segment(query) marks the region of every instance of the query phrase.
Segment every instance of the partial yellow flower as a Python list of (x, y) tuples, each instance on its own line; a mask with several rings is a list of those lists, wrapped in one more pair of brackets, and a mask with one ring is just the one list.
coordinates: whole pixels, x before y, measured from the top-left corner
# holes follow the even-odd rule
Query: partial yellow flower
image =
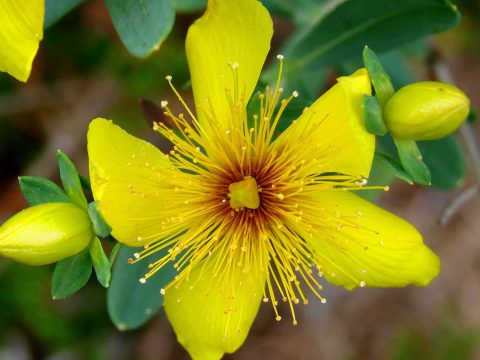
[(32, 265), (43, 265), (52, 263), (71, 256), (86, 248), (95, 235), (92, 228), (89, 217), (86, 211), (71, 203), (49, 203), (33, 206), (23, 210), (13, 216), (0, 226), (0, 255), (10, 258), (16, 261)]
[(33, 60), (36, 54), (43, 36), (43, 26), (45, 7), (45, 0), (0, 0), (0, 71), (6, 72), (21, 81), (26, 82), (30, 74)]
[[(89, 125), (88, 146), (93, 194), (105, 219), (113, 228), (112, 235), (121, 242), (133, 246), (144, 246), (144, 250), (135, 256), (134, 262), (162, 249), (168, 249), (168, 255), (151, 264), (149, 272), (140, 281), (145, 282), (163, 266), (174, 266), (178, 272), (176, 279), (163, 290), (165, 311), (180, 341), (194, 359), (220, 359), (224, 353), (234, 352), (244, 342), (262, 300), (272, 306), (277, 320), (281, 320), (277, 302), (284, 301), (289, 305), (293, 324), (297, 324), (295, 309), (299, 303), (309, 303), (306, 294), (312, 292), (323, 302), (321, 277), (343, 287), (425, 285), (439, 273), (439, 260), (424, 244), (418, 231), (405, 221), (356, 196), (352, 191), (364, 189), (373, 158), (375, 138), (365, 130), (362, 106), (362, 97), (371, 93), (370, 81), (364, 68), (343, 78), (305, 111), (285, 132), (276, 138), (276, 127), (284, 110), (298, 94), (294, 92), (284, 97), (280, 84), (283, 56), (278, 56), (280, 68), (277, 86), (260, 95), (260, 108), (252, 114), (246, 114), (246, 105), (253, 91), (268, 50), (272, 34), (272, 22), (265, 8), (257, 0), (209, 0), (206, 14), (189, 29), (186, 46), (197, 116), (187, 106), (188, 119), (182, 114), (174, 115), (166, 102), (162, 103), (166, 114), (176, 126), (174, 130), (161, 123), (154, 123), (154, 129), (173, 144), (173, 151), (164, 155), (152, 145), (128, 134), (110, 121), (98, 118)], [(169, 75), (167, 79), (177, 95)]]

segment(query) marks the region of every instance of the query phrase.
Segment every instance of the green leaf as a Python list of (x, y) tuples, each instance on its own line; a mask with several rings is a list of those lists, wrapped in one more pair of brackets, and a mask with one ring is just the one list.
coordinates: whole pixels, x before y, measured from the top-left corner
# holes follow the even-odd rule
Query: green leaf
[(380, 153), (376, 152), (375, 155), (375, 160), (383, 165), (385, 169), (397, 178), (402, 180), (410, 184), (414, 184), (412, 178), (406, 173), (401, 164), (391, 157), (385, 154)]
[(92, 264), (88, 248), (85, 250), (71, 257), (62, 260), (58, 262), (53, 273), (51, 287), (51, 293), (54, 300), (64, 299), (72, 295), (82, 288), (88, 281), (91, 275), (92, 269)]
[(381, 104), (382, 109), (385, 104), (393, 95), (395, 91), (391, 80), (389, 75), (385, 70), (376, 54), (369, 48), (365, 45), (363, 52), (363, 60), (368, 72), (370, 78), (374, 87), (376, 95), (380, 104)]
[(432, 187), (444, 190), (451, 190), (461, 185), (465, 177), (465, 162), (462, 149), (456, 138), (451, 135), (442, 139), (433, 141), (418, 142), (418, 145), (423, 155), (423, 160), (430, 170), (432, 177)]
[(365, 122), (366, 128), (368, 132), (373, 134), (382, 136), (386, 134), (387, 130), (386, 126), (383, 120), (382, 109), (376, 97), (372, 96), (364, 95), (364, 101), (363, 105), (365, 117)]
[(198, 11), (205, 8), (206, 6), (207, 0), (174, 0), (175, 4), (175, 10), (179, 12), (183, 12), (185, 13)]
[(174, 22), (175, 14), (173, 0), (106, 0), (106, 5), (115, 27), (122, 41), (130, 53), (135, 56), (142, 58), (146, 57), (159, 48), (161, 44), (171, 31)]
[(103, 287), (108, 288), (110, 281), (111, 277), (110, 268), (110, 262), (104, 251), (100, 241), (96, 236), (92, 241), (89, 248), (90, 252), (91, 259), (95, 270), (96, 276), (99, 282)]
[(394, 139), (395, 144), (397, 147), (399, 157), (402, 165), (406, 172), (411, 178), (415, 182), (422, 185), (431, 185), (431, 177), (430, 172), (428, 168), (425, 164), (422, 159), (422, 155), (415, 141), (411, 140)]
[(98, 206), (98, 202), (94, 201), (88, 205), (88, 213), (93, 226), (94, 231), (96, 235), (105, 238), (111, 233), (112, 229), (105, 221), (99, 211)]
[(118, 329), (123, 330), (128, 330), (137, 328), (146, 323), (151, 317), (155, 315), (160, 308), (163, 302), (163, 297), (160, 293), (161, 288), (165, 287), (174, 277), (177, 273), (173, 266), (168, 264), (160, 270), (143, 284), (138, 281), (148, 272), (148, 264), (152, 263), (159, 259), (167, 254), (167, 250), (158, 251), (149, 257), (133, 264), (128, 264), (128, 259), (134, 257), (134, 252), (143, 250), (124, 246), (122, 246), (114, 265), (111, 283), (107, 293), (107, 301), (108, 311), (111, 319)]
[(285, 74), (287, 78), (296, 76), (299, 72), (314, 68), (318, 68), (340, 63), (350, 59), (358, 57), (365, 45), (375, 48), (377, 52), (384, 52), (401, 46), (428, 35), (450, 29), (459, 24), (460, 16), (455, 6), (446, 0), (406, 0), (402, 1), (392, 0), (364, 0), (360, 1), (343, 1), (324, 16), (320, 16), (307, 27), (301, 27), (294, 37), (288, 41), (285, 48), (281, 52), (286, 58)]
[(55, 23), (62, 18), (62, 17), (82, 3), (85, 0), (45, 0), (45, 6), (44, 27), (45, 29), (49, 27)]
[(67, 194), (71, 201), (82, 208), (87, 209), (88, 205), (82, 189), (82, 186), (80, 180), (79, 175), (75, 166), (71, 160), (62, 151), (58, 150), (57, 155), (57, 160), (60, 172), (60, 176), (65, 190)]
[(70, 202), (69, 198), (61, 188), (50, 180), (38, 177), (30, 176), (24, 176), (18, 178), (21, 191), (23, 195), (27, 201), (31, 206), (45, 203), (54, 202)]

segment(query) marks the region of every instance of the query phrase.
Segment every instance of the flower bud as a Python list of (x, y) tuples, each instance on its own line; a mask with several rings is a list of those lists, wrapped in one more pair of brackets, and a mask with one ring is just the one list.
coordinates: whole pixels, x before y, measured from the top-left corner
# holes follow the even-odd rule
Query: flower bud
[(458, 129), (469, 113), (470, 102), (466, 95), (456, 87), (445, 83), (437, 82), (418, 82), (403, 87), (390, 98), (385, 105), (384, 110), (384, 118), (388, 129), (393, 136), (401, 139), (424, 140), (432, 140), (441, 138), (453, 132)]
[(34, 206), (21, 211), (6, 221), (0, 228), (0, 255), (31, 265), (40, 265), (49, 264), (71, 256), (86, 248), (94, 235), (89, 217), (86, 211), (71, 203), (48, 203)]

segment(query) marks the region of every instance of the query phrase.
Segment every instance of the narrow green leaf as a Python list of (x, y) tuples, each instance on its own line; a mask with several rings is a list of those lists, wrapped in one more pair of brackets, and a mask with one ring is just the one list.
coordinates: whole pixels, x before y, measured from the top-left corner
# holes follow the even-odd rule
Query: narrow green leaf
[(177, 12), (181, 12), (186, 13), (198, 11), (206, 7), (207, 0), (174, 0), (175, 5), (175, 9)]
[(27, 201), (31, 206), (45, 203), (54, 202), (70, 202), (70, 200), (63, 190), (57, 185), (50, 180), (38, 177), (30, 176), (23, 176), (18, 178), (21, 191), (23, 195)]
[(380, 153), (376, 152), (375, 155), (375, 160), (383, 165), (385, 169), (392, 173), (395, 177), (404, 181), (410, 184), (414, 184), (412, 178), (406, 173), (401, 164), (391, 157), (385, 154)]
[(461, 147), (456, 138), (451, 135), (442, 139), (433, 141), (418, 142), (418, 145), (423, 155), (423, 160), (430, 170), (432, 178), (432, 187), (444, 190), (451, 190), (461, 185), (465, 177), (466, 172), (464, 155)]
[(62, 151), (58, 150), (57, 155), (57, 160), (60, 172), (60, 176), (65, 190), (68, 196), (72, 202), (81, 207), (87, 209), (88, 205), (85, 197), (83, 192), (80, 180), (79, 175), (75, 166), (71, 160)]
[(108, 288), (110, 281), (111, 277), (110, 266), (110, 262), (104, 251), (100, 241), (96, 236), (92, 241), (90, 245), (90, 254), (94, 269), (95, 269), (96, 276), (99, 282), (103, 287)]
[(121, 249), (122, 245), (122, 244), (117, 242), (112, 249), (109, 256), (110, 267), (111, 269), (115, 261), (119, 251)]
[(368, 132), (373, 134), (382, 136), (386, 134), (387, 130), (386, 126), (383, 119), (382, 113), (382, 109), (376, 97), (372, 96), (364, 95), (364, 101), (363, 105), (365, 117), (365, 122), (366, 128)]
[(393, 95), (395, 91), (390, 77), (384, 68), (376, 54), (369, 48), (365, 45), (363, 52), (363, 60), (368, 72), (370, 78), (374, 87), (376, 95), (380, 104), (382, 108), (385, 104)]
[(64, 299), (72, 295), (82, 288), (88, 281), (91, 275), (92, 269), (92, 264), (88, 248), (73, 256), (58, 262), (53, 273), (51, 287), (51, 293), (54, 300)]
[(115, 27), (122, 41), (130, 53), (135, 56), (141, 58), (146, 57), (159, 48), (161, 44), (171, 31), (174, 22), (175, 12), (173, 0), (106, 0), (106, 5)]
[(49, 27), (55, 23), (68, 13), (81, 4), (85, 0), (45, 0), (45, 6), (44, 27), (45, 29)]
[(99, 211), (98, 206), (98, 201), (93, 201), (88, 206), (88, 213), (93, 226), (94, 231), (96, 235), (105, 238), (111, 233), (112, 229), (105, 221)]
[(413, 181), (419, 184), (424, 185), (431, 185), (431, 176), (430, 172), (428, 168), (423, 161), (421, 153), (415, 141), (409, 140), (394, 139), (395, 144), (397, 148), (400, 161), (407, 174), (410, 176)]
[(111, 319), (118, 329), (123, 330), (135, 329), (146, 323), (149, 319), (157, 313), (163, 302), (163, 296), (160, 292), (161, 288), (165, 287), (174, 277), (177, 273), (173, 266), (168, 264), (157, 272), (143, 284), (138, 281), (149, 271), (148, 265), (154, 262), (167, 254), (167, 250), (158, 251), (149, 257), (133, 264), (128, 263), (128, 258), (134, 258), (134, 252), (143, 250), (124, 246), (120, 250), (113, 268), (112, 281), (107, 293), (107, 301), (108, 311)]
[(83, 175), (79, 173), (80, 182), (82, 186), (85, 190), (91, 191), (91, 184), (89, 179)]
[(285, 74), (286, 80), (295, 76), (300, 72), (315, 68), (323, 67), (357, 58), (365, 45), (370, 46), (380, 53), (391, 50), (431, 34), (447, 30), (457, 25), (460, 20), (460, 15), (455, 6), (446, 0), (406, 0), (402, 1), (392, 0), (364, 0), (360, 1), (343, 1), (328, 13), (318, 17), (307, 26), (299, 27), (299, 31), (286, 44), (285, 48), (280, 51), (286, 58)]

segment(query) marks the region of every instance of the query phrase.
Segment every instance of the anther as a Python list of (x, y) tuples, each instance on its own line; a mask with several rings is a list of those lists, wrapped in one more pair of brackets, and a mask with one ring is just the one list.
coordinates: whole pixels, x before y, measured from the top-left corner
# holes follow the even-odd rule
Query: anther
[(139, 259), (140, 258), (140, 254), (138, 252), (134, 253), (134, 255), (135, 259)]
[(278, 60), (284, 60), (284, 56), (280, 54), (278, 54), (277, 57)]
[(141, 284), (145, 284), (146, 283), (146, 279), (143, 277), (139, 279), (139, 281)]
[(170, 82), (173, 78), (171, 75), (167, 75), (166, 78), (166, 80)]
[(295, 98), (296, 98), (300, 95), (299, 94), (296, 90), (292, 92), (292, 96)]
[[(166, 108), (168, 105), (168, 101), (164, 100), (165, 101), (161, 101), (161, 106), (162, 108)], [(168, 81), (168, 78), (167, 79)]]

